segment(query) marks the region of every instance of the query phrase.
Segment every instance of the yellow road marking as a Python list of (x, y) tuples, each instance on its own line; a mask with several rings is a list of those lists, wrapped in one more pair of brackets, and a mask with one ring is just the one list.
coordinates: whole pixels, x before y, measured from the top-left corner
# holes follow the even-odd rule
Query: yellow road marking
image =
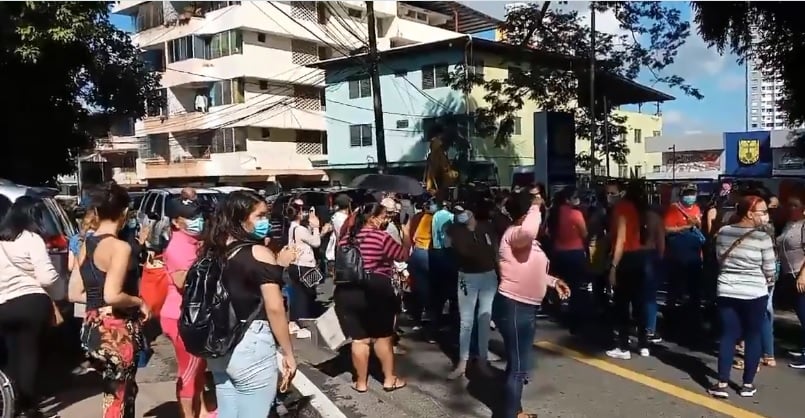
[(592, 357), (566, 347), (546, 341), (534, 342), (535, 347), (565, 356), (587, 365), (649, 387), (688, 402), (734, 418), (766, 418), (761, 415), (738, 407), (706, 395), (700, 394), (617, 365), (605, 360)]

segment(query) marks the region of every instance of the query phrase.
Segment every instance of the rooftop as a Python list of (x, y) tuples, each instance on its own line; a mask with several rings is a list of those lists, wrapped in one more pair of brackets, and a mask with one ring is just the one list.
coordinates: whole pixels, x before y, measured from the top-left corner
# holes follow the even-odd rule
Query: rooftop
[[(543, 51), (527, 47), (473, 37), (459, 36), (459, 37), (427, 43), (422, 43), (392, 48), (377, 52), (381, 58), (393, 58), (418, 53), (449, 49), (458, 49), (465, 51), (471, 42), (472, 50), (504, 56), (514, 61), (529, 62), (538, 62), (543, 66), (575, 70), (582, 74), (588, 71), (589, 59)], [(613, 106), (651, 102), (662, 102), (674, 100), (673, 96), (615, 74), (602, 71), (596, 71), (596, 94), (607, 99)], [(357, 65), (363, 66), (369, 54), (364, 52), (345, 57), (341, 57), (320, 61), (306, 66), (313, 68), (327, 69), (351, 67)], [(589, 91), (583, 87), (589, 78), (580, 77), (580, 87), (584, 92)], [(427, 3), (442, 3), (440, 2), (423, 2)]]
[(500, 20), (455, 1), (404, 1), (400, 3), (409, 4), (412, 6), (449, 16), (453, 16), (453, 21), (446, 24), (445, 29), (463, 33), (477, 33), (495, 29), (502, 23)]

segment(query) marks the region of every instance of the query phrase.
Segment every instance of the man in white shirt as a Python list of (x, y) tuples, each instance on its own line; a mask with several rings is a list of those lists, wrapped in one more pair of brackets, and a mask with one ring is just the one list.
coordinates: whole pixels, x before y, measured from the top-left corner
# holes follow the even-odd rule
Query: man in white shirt
[(336, 246), (341, 236), (341, 229), (348, 218), (351, 210), (351, 199), (348, 195), (341, 193), (334, 198), (335, 212), (331, 217), (332, 231), (328, 243), (325, 254), (328, 261), (334, 261), (335, 251)]

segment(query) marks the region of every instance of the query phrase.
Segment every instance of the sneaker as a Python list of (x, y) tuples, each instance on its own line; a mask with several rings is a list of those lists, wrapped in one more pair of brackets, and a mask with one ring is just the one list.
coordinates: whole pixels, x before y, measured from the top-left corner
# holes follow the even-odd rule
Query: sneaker
[(648, 348), (641, 348), (639, 351), (640, 356), (643, 357), (648, 357), (650, 356), (650, 352)]
[(804, 353), (805, 355), (805, 350), (790, 350), (792, 351), (788, 351), (788, 355), (795, 358), (802, 357)]
[(717, 398), (726, 399), (729, 397), (729, 393), (727, 392), (728, 386), (727, 384), (716, 383), (707, 390), (708, 394), (712, 396)]
[(756, 387), (752, 384), (743, 384), (740, 390), (739, 391), (739, 395), (742, 397), (751, 397), (755, 395), (757, 391)]
[(496, 323), (495, 325), (494, 321), (490, 321), (490, 329), (492, 330), (496, 330)]
[(800, 358), (795, 360), (790, 363), (789, 362), (789, 367), (796, 369), (805, 369), (805, 358), (804, 360), (801, 356)]
[(663, 340), (659, 335), (655, 334), (649, 334), (647, 338), (648, 338), (649, 343), (654, 344), (658, 344), (662, 342)]
[(295, 334), (301, 329), (296, 322), (289, 322), (289, 333), (293, 335), (294, 334)]
[(297, 339), (306, 339), (311, 338), (311, 331), (310, 331), (306, 329), (298, 329), (294, 334)]
[(619, 348), (615, 348), (615, 349), (610, 350), (605, 353), (607, 356), (612, 358), (624, 360), (629, 360), (631, 359), (631, 355), (630, 351), (626, 350), (623, 350)]

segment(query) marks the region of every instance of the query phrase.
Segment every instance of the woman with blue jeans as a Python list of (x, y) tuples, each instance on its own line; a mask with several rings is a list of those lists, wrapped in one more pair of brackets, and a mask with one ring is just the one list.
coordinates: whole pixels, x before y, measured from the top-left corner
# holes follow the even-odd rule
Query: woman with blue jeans
[(790, 198), (786, 205), (787, 223), (776, 240), (778, 253), (780, 260), (780, 284), (785, 283), (784, 291), (793, 293), (794, 299), (794, 309), (801, 323), (802, 331), (799, 350), (797, 351), (798, 357), (788, 366), (798, 369), (805, 369), (805, 330), (805, 270), (802, 266), (805, 266), (805, 208), (799, 198)]
[(762, 229), (769, 221), (768, 207), (762, 198), (750, 195), (739, 199), (733, 223), (722, 227), (716, 235), (716, 253), (720, 266), (717, 282), (717, 307), (721, 325), (718, 359), (718, 381), (708, 389), (708, 393), (717, 398), (726, 398), (730, 395), (727, 390), (735, 353), (735, 345), (743, 337), (745, 344), (745, 363), (739, 395), (743, 397), (753, 397), (757, 390), (753, 383), (762, 355), (762, 329), (765, 318), (769, 295), (768, 284), (773, 282), (776, 269), (776, 262), (774, 246), (771, 236)]
[[(266, 203), (258, 194), (246, 191), (235, 191), (221, 203), (203, 235), (201, 254), (224, 258), (228, 260), (222, 273), (222, 281), (228, 292), (236, 318), (243, 322), (251, 320), (242, 338), (230, 353), (219, 358), (208, 359), (208, 367), (215, 381), (219, 418), (266, 418), (274, 404), (280, 371), (283, 381), (290, 381), (297, 369), (281, 290), (283, 269), (296, 259), (298, 254), (297, 250), (285, 248), (276, 255), (261, 244), (269, 232)], [(282, 366), (277, 361), (278, 345), (282, 353)]]
[(502, 410), (498, 416), (502, 418), (528, 418), (537, 416), (523, 411), (521, 399), (524, 385), (528, 382), (528, 375), (535, 353), (532, 348), (536, 327), (536, 315), (549, 286), (556, 289), (561, 299), (566, 299), (570, 294), (570, 290), (564, 282), (548, 274), (549, 261), (536, 239), (542, 221), (540, 211), (543, 196), (525, 191), (512, 196), (506, 203), (506, 208), (514, 223), (505, 232), (500, 242), (499, 257), (500, 282), (494, 310), (496, 314), (495, 322), (503, 338), (505, 353), (506, 366)]
[[(448, 379), (455, 379), (465, 374), (470, 354), (477, 355), (478, 366), (484, 371), (488, 371), (488, 347), (492, 309), (498, 283), (496, 268), (496, 251), (497, 243), (491, 225), (485, 222), (477, 222), (471, 211), (462, 211), (456, 215), (454, 224), (449, 227), (448, 232), (452, 242), (454, 254), (459, 271), (457, 296), (460, 321), (459, 344), (459, 357), (454, 370), (448, 375)], [(476, 344), (471, 344), (474, 337)]]

